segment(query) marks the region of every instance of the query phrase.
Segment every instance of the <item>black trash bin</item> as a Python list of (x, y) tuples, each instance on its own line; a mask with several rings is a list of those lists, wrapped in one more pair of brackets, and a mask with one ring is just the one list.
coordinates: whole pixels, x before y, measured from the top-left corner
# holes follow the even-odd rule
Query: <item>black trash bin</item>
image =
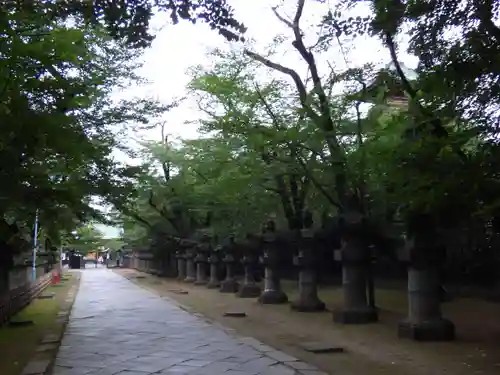
[(71, 254), (69, 260), (69, 267), (72, 269), (80, 269), (82, 264), (82, 257), (78, 255), (74, 254)]

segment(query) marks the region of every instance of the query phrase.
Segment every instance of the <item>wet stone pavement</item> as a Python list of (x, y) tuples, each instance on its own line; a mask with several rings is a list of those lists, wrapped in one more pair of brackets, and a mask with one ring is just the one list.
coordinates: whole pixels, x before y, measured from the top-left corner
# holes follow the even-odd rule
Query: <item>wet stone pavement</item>
[(83, 270), (79, 291), (59, 350), (52, 375), (148, 375), (152, 374), (227, 375), (328, 375), (312, 366), (249, 337), (239, 337), (202, 319), (182, 309), (170, 300), (157, 296), (109, 270), (101, 268), (93, 269)]

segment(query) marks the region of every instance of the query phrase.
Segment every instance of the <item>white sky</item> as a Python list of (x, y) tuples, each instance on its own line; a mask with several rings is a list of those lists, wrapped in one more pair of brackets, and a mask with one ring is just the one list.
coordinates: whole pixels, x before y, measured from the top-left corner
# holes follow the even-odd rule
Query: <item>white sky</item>
[[(206, 52), (214, 48), (230, 48), (230, 44), (215, 31), (210, 30), (206, 25), (183, 22), (177, 25), (170, 25), (168, 14), (158, 14), (152, 21), (153, 29), (159, 30), (151, 48), (145, 52), (143, 59), (145, 63), (139, 73), (151, 82), (143, 87), (133, 87), (126, 95), (155, 97), (165, 103), (170, 103), (177, 97), (183, 97), (186, 93), (185, 87), (191, 78), (185, 72), (190, 66), (209, 63), (211, 58)], [(237, 14), (237, 19), (242, 21), (248, 28), (247, 39), (255, 39), (252, 50), (262, 53), (275, 36), (282, 34), (290, 36), (292, 32), (276, 18), (271, 10), (272, 6), (283, 3), (287, 6), (283, 9), (292, 16), (296, 0), (231, 0)], [(184, 138), (196, 138), (198, 134), (196, 124), (186, 124), (187, 121), (199, 119), (200, 115), (192, 101), (188, 101), (165, 115), (167, 133)], [(386, 64), (390, 61), (388, 53), (378, 40), (370, 38), (363, 40), (356, 40), (356, 47), (347, 52), (350, 67), (358, 66), (369, 62)], [(317, 25), (328, 9), (328, 5), (309, 0), (306, 4), (302, 25), (306, 35), (306, 40), (312, 44), (316, 41), (315, 34), (319, 29), (310, 25)], [(305, 65), (288, 41), (280, 49), (280, 55), (275, 58), (276, 61), (296, 69), (300, 72), (305, 72)], [(345, 63), (336, 46), (332, 46), (332, 50), (319, 56), (318, 61), (320, 67), (326, 68), (327, 61), (331, 64), (338, 64), (339, 70), (345, 68)], [(147, 138), (160, 140), (160, 129), (156, 131), (148, 131), (138, 135)], [(407, 66), (415, 66), (415, 59), (402, 52), (400, 58)], [(347, 50), (351, 46), (343, 45)], [(322, 73), (327, 73), (325, 68)], [(275, 73), (281, 77), (281, 73)]]
[[(231, 48), (230, 44), (215, 31), (210, 30), (206, 25), (183, 22), (177, 25), (171, 25), (167, 14), (157, 14), (152, 21), (152, 26), (157, 32), (157, 36), (151, 48), (146, 51), (143, 57), (144, 65), (139, 73), (151, 83), (141, 87), (135, 87), (120, 95), (153, 97), (165, 103), (170, 103), (176, 98), (186, 95), (186, 86), (190, 79), (186, 72), (190, 66), (209, 63), (211, 58), (206, 53), (214, 48)], [(231, 4), (236, 12), (236, 18), (244, 23), (248, 29), (246, 38), (253, 41), (251, 49), (257, 52), (263, 52), (272, 42), (274, 37), (280, 34), (290, 36), (292, 32), (274, 16), (271, 7), (284, 3), (281, 14), (293, 15), (296, 0), (231, 0)], [(198, 119), (201, 115), (192, 101), (188, 100), (162, 118), (166, 121), (166, 132), (174, 137), (185, 138), (198, 138), (197, 126), (186, 122)], [(362, 40), (356, 40), (355, 47), (345, 44), (344, 48), (349, 50), (347, 56), (350, 68), (368, 63), (387, 64), (390, 60), (387, 51), (377, 39), (366, 38)], [(309, 0), (306, 5), (302, 22), (302, 28), (306, 35), (306, 44), (312, 45), (316, 40), (317, 26), (322, 16), (327, 12), (329, 5)], [(295, 69), (300, 73), (305, 73), (305, 65), (288, 40), (279, 48), (279, 54), (273, 60)], [(327, 64), (338, 66), (340, 70), (345, 69), (346, 65), (338, 47), (334, 45), (331, 50), (317, 56), (319, 68), (326, 74)], [(160, 129), (141, 132), (137, 134), (129, 133), (131, 143), (138, 138), (157, 140), (161, 139)], [(416, 59), (401, 50), (399, 59), (411, 68), (416, 65)], [(108, 236), (117, 236), (119, 231), (115, 228), (99, 226)], [(121, 160), (127, 160), (124, 155), (117, 153), (116, 157)], [(330, 5), (335, 1), (331, 0)]]

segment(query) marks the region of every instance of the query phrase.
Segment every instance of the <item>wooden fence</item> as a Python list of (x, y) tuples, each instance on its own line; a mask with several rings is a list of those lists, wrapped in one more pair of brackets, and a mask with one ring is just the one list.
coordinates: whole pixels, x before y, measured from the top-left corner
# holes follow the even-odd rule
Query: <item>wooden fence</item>
[(37, 296), (51, 283), (52, 275), (52, 271), (47, 271), (47, 265), (41, 265), (37, 267), (37, 277), (35, 282), (31, 281), (32, 269), (30, 266), (17, 267), (9, 272), (9, 286), (8, 291), (0, 295), (0, 326), (7, 322), (15, 314), (21, 310), (31, 302)]

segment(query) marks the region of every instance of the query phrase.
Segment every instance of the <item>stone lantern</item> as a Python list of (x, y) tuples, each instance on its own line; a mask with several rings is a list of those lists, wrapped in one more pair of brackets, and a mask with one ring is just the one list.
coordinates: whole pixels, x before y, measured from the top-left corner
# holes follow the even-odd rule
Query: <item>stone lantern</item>
[(342, 264), (342, 281), (344, 296), (344, 307), (333, 310), (333, 318), (335, 322), (346, 324), (362, 324), (376, 322), (378, 319), (378, 310), (374, 307), (369, 305), (367, 296), (368, 278), (370, 274), (369, 266), (370, 268), (371, 256), (370, 243), (366, 232), (367, 224), (363, 215), (353, 210), (353, 211), (343, 215), (341, 218), (342, 247), (340, 252)]
[(244, 267), (244, 278), (243, 283), (238, 291), (237, 296), (241, 298), (252, 298), (259, 297), (261, 293), (261, 287), (255, 283), (255, 267), (258, 259), (257, 255), (258, 247), (258, 238), (249, 233), (247, 235), (247, 239), (246, 243), (242, 246), (243, 252), (243, 256), (241, 262)]
[(299, 267), (299, 298), (291, 304), (291, 308), (297, 311), (304, 312), (313, 312), (325, 310), (325, 303), (319, 299), (317, 289), (317, 266), (319, 243), (316, 238), (315, 233), (312, 227), (313, 223), (312, 214), (306, 210), (304, 217), (304, 227), (300, 233), (298, 254), (294, 258), (294, 264)]
[(218, 278), (218, 267), (220, 260), (220, 254), (222, 250), (222, 246), (219, 245), (215, 247), (214, 246), (212, 251), (208, 260), (210, 267), (210, 273), (209, 271), (210, 276), (209, 281), (207, 285), (207, 288), (212, 289), (216, 289), (220, 287), (220, 282)]
[(196, 255), (195, 250), (196, 242), (191, 240), (181, 240), (181, 245), (185, 250), (184, 254), (186, 265), (186, 276), (184, 282), (190, 283), (194, 283), (196, 279), (196, 273), (194, 259)]
[[(178, 249), (176, 251), (175, 255), (177, 262), (177, 280), (183, 281), (186, 277), (186, 260), (184, 252), (185, 249), (183, 249), (179, 246), (178, 245)], [(179, 245), (180, 245), (179, 241), (178, 244)]]
[(413, 215), (408, 225), (408, 236), (404, 248), (399, 255), (399, 259), (408, 265), (408, 317), (398, 324), (398, 337), (409, 338), (419, 341), (449, 341), (455, 339), (455, 326), (450, 320), (443, 318), (441, 310), (440, 281), (438, 271), (439, 263), (445, 249), (440, 245), (438, 233), (432, 219), (427, 215)]
[(281, 282), (279, 273), (280, 261), (279, 253), (280, 251), (280, 245), (277, 236), (274, 220), (269, 220), (265, 225), (262, 236), (263, 255), (261, 261), (265, 268), (264, 289), (259, 298), (259, 302), (263, 304), (280, 304), (288, 302), (288, 298), (281, 288)]
[(208, 258), (212, 248), (211, 243), (211, 237), (206, 233), (202, 233), (200, 241), (196, 247), (197, 251), (197, 254), (194, 260), (196, 267), (196, 279), (194, 283), (196, 285), (206, 285), (208, 282), (207, 272)]
[(236, 262), (235, 251), (236, 253), (236, 244), (233, 236), (230, 236), (226, 245), (223, 246), (223, 252), (226, 254), (222, 260), (224, 262), (226, 270), (226, 276), (225, 280), (221, 283), (220, 290), (221, 293), (235, 293), (238, 291), (239, 285), (235, 278), (234, 271), (234, 266)]

